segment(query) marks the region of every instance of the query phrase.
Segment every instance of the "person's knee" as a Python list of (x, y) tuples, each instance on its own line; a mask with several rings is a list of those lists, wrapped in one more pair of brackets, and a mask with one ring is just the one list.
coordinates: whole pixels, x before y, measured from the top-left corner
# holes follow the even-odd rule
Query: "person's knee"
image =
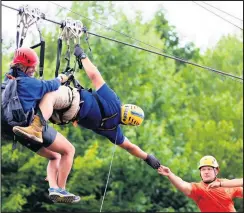
[(54, 152), (59, 153), (63, 156), (66, 155), (66, 156), (68, 155), (73, 157), (75, 153), (75, 147), (60, 133), (58, 131), (56, 137), (54, 141), (49, 147), (50, 150)]
[(50, 155), (49, 160), (60, 160), (61, 158), (61, 154), (53, 152), (51, 156)]
[(69, 149), (69, 151), (70, 155), (74, 156), (75, 154), (75, 147), (71, 144), (69, 145), (71, 145)]
[(37, 154), (49, 160), (60, 160), (61, 158), (61, 154), (55, 151), (50, 150), (47, 148), (42, 147), (42, 148), (37, 151), (36, 154)]
[(74, 157), (75, 153), (75, 148), (71, 143), (66, 146), (65, 147), (63, 151), (62, 155), (68, 155)]

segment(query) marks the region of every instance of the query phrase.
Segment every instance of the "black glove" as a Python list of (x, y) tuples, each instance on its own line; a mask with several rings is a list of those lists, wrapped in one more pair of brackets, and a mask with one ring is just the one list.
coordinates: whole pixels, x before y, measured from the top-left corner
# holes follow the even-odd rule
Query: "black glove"
[(79, 67), (81, 70), (83, 66), (82, 65), (81, 59), (85, 59), (86, 57), (86, 55), (83, 50), (80, 46), (79, 44), (76, 44), (74, 52), (74, 56), (75, 55), (79, 65)]
[(160, 167), (160, 163), (159, 160), (152, 155), (148, 154), (147, 158), (144, 160), (144, 161), (154, 169), (158, 169)]
[(86, 54), (85, 54), (83, 49), (81, 48), (79, 44), (76, 44), (74, 51), (74, 55), (78, 58), (81, 59), (85, 59), (86, 58)]

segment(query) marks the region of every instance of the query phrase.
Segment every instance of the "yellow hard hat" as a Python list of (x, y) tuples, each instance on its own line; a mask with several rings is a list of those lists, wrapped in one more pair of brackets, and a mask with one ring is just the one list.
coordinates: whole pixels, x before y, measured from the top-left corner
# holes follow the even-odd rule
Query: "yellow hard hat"
[(205, 156), (201, 158), (199, 164), (198, 169), (199, 169), (204, 166), (210, 166), (216, 168), (220, 167), (219, 166), (217, 160), (212, 156)]
[(121, 122), (126, 125), (139, 126), (143, 122), (144, 118), (144, 111), (139, 107), (135, 105), (131, 104), (125, 104), (121, 106)]

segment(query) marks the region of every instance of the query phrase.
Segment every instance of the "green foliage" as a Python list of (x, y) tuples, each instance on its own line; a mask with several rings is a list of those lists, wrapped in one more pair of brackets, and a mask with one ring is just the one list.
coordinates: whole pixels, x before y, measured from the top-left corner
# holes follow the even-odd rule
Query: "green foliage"
[[(118, 95), (123, 103), (133, 103), (141, 106), (145, 113), (145, 121), (139, 128), (123, 127), (124, 134), (134, 143), (147, 152), (153, 154), (159, 158), (162, 164), (170, 167), (172, 171), (188, 182), (200, 181), (197, 165), (200, 158), (205, 155), (214, 155), (220, 164), (220, 177), (229, 178), (242, 177), (243, 165), (243, 84), (222, 77), (205, 70), (188, 65), (184, 65), (169, 59), (96, 37), (90, 36), (89, 40), (92, 50), (91, 55), (86, 44), (82, 39), (81, 44), (101, 73), (105, 80)], [(2, 140), (2, 211), (7, 212), (43, 212), (47, 211), (74, 212), (98, 212), (101, 204), (111, 161), (114, 145), (104, 138), (94, 134), (89, 130), (67, 126), (53, 126), (72, 142), (76, 149), (74, 164), (67, 183), (67, 189), (73, 193), (78, 194), (83, 198), (79, 204), (72, 205), (58, 204), (52, 205), (48, 197), (48, 184), (44, 180), (46, 173), (47, 160), (20, 146), (17, 151), (11, 152), (11, 141)], [(113, 2), (74, 1), (72, 5), (72, 11), (95, 20), (101, 23), (106, 23), (114, 29), (177, 56), (242, 77), (243, 63), (243, 53), (242, 40), (236, 35), (230, 35), (222, 38), (214, 48), (201, 55), (192, 43), (180, 48), (180, 41), (173, 27), (169, 25), (162, 10), (156, 13), (154, 19), (147, 23), (142, 23), (142, 15), (138, 12), (135, 19), (131, 20), (120, 11), (115, 11)], [(136, 158), (120, 148), (116, 147), (112, 168), (103, 207), (103, 212), (194, 212), (199, 211), (194, 202), (175, 189), (166, 178), (159, 175), (141, 160)], [(53, 32), (43, 31), (46, 44), (44, 79), (53, 79), (56, 62), (56, 55), (58, 31)], [(86, 19), (81, 19), (90, 31), (147, 48), (146, 46)], [(76, 78), (86, 87), (92, 87), (90, 82), (83, 70), (76, 73)], [(8, 70), (8, 66), (13, 54), (8, 52), (3, 57), (3, 73)], [(235, 203), (237, 211), (243, 211), (243, 205), (240, 201)], [(80, 17), (71, 13), (67, 15), (79, 20)], [(66, 63), (63, 58), (60, 70), (64, 69)], [(65, 14), (59, 11), (57, 17), (63, 18)], [(66, 50), (63, 44), (63, 57)], [(5, 49), (9, 48), (7, 44)]]

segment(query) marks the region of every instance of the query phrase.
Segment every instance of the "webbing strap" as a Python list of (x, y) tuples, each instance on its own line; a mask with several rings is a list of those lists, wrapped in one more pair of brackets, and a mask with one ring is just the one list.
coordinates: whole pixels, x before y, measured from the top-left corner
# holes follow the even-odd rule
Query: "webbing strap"
[(43, 39), (41, 42), (40, 54), (40, 58), (39, 71), (39, 75), (41, 79), (43, 78), (44, 66), (45, 49), (45, 42)]
[(19, 45), (18, 47), (19, 43), (19, 31), (17, 31), (16, 38), (16, 49), (18, 49)]
[(55, 73), (55, 77), (59, 76), (58, 75), (59, 70), (60, 66), (60, 60), (62, 49), (62, 39), (60, 38), (58, 39), (57, 52), (56, 67)]
[(41, 79), (43, 78), (44, 66), (45, 50), (45, 41), (42, 39), (40, 43), (37, 44), (32, 46), (32, 47), (29, 48), (34, 49), (40, 46), (40, 56), (39, 71), (39, 75)]

